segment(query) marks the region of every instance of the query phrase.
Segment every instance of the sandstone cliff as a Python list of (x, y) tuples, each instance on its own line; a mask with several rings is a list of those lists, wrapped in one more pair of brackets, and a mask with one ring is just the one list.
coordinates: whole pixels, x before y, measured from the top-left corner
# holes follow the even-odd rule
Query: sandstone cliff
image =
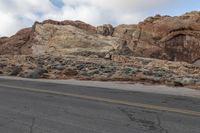
[[(199, 48), (200, 50), (200, 12), (190, 12), (178, 17), (160, 16), (158, 15), (154, 17), (147, 18), (144, 22), (139, 23), (138, 28), (139, 26), (140, 32), (139, 30), (140, 34), (139, 40), (137, 36), (136, 39), (136, 45), (138, 45), (138, 47), (152, 47), (151, 51), (149, 52), (145, 52), (144, 50), (144, 53), (148, 53), (149, 54), (144, 56), (148, 56), (150, 57), (170, 60), (175, 61), (186, 61), (192, 63), (199, 59), (200, 55)], [(136, 46), (134, 50), (137, 54), (138, 51)]]
[(104, 53), (104, 54), (115, 51), (114, 53), (125, 55), (132, 55), (142, 57), (146, 57), (155, 58), (173, 61), (185, 61), (190, 63), (194, 63), (196, 61), (200, 58), (200, 12), (191, 12), (183, 15), (174, 17), (157, 15), (153, 17), (150, 17), (141, 22), (137, 25), (120, 25), (114, 28), (111, 24), (95, 27), (80, 21), (64, 21), (60, 22), (51, 20), (47, 20), (41, 23), (37, 22), (30, 28), (27, 28), (20, 31), (15, 35), (9, 38), (0, 38), (0, 54), (31, 54), (35, 55), (48, 53), (67, 54), (79, 53), (84, 52), (93, 54), (96, 53)]
[(183, 15), (174, 17), (157, 15), (146, 19), (138, 24), (127, 25), (123, 24), (115, 27), (109, 24), (107, 24), (95, 27), (80, 21), (70, 21), (68, 20), (59, 22), (52, 20), (47, 20), (43, 22), (35, 22), (32, 27), (23, 29), (18, 32), (14, 35), (10, 37), (0, 37), (0, 75), (5, 75), (18, 76), (30, 78), (41, 78), (64, 79), (74, 78), (77, 79), (100, 80), (118, 80), (129, 81), (146, 82), (164, 84), (168, 84), (178, 86), (190, 86), (190, 85), (200, 88), (200, 12), (194, 11)]

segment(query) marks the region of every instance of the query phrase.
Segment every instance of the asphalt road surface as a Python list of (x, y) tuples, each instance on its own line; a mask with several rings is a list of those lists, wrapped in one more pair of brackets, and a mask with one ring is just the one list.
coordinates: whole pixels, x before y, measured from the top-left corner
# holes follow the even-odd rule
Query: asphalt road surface
[(40, 82), (16, 80), (0, 79), (0, 133), (200, 133), (200, 98), (196, 98), (149, 93), (132, 91), (117, 90), (113, 89), (82, 86)]

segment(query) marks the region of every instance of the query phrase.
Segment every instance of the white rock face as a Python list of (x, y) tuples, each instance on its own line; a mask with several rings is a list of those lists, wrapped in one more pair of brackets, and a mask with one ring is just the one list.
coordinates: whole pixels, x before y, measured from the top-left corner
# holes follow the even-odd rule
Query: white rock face
[(98, 34), (94, 34), (70, 25), (63, 25), (43, 24), (36, 24), (35, 30), (36, 36), (34, 39), (34, 44), (32, 44), (32, 48), (33, 54), (41, 54), (46, 52), (51, 54), (54, 53), (58, 53), (67, 54), (71, 53), (88, 51), (89, 52), (108, 52), (112, 50), (117, 48), (120, 43), (119, 39), (115, 37), (105, 36)]
[(46, 46), (38, 45), (33, 45), (32, 48), (32, 54), (35, 55), (44, 55), (46, 51), (47, 47)]

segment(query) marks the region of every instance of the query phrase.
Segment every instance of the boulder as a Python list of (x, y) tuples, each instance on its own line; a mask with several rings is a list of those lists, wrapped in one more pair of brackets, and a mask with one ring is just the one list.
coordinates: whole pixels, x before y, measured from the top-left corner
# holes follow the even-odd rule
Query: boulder
[(67, 68), (63, 70), (63, 74), (66, 76), (74, 76), (78, 75), (78, 72), (75, 70), (71, 68)]
[(199, 66), (200, 68), (200, 59), (196, 60), (193, 64), (196, 66)]
[(28, 70), (24, 72), (25, 73), (21, 75), (22, 77), (27, 78), (33, 78), (34, 79), (41, 78), (44, 73), (48, 73), (48, 71), (43, 68), (36, 68), (32, 70)]
[(22, 67), (20, 66), (14, 66), (14, 68), (13, 66), (9, 75), (12, 76), (16, 76), (22, 71)]
[(112, 35), (114, 31), (114, 30), (113, 26), (109, 24), (104, 24), (106, 25), (98, 26), (97, 29), (97, 34), (100, 34), (104, 36), (112, 36)]

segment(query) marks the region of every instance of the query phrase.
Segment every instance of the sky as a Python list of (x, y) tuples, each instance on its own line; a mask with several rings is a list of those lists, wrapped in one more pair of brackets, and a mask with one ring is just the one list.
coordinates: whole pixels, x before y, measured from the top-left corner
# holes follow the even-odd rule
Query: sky
[(47, 19), (62, 20), (80, 20), (95, 26), (109, 23), (114, 25), (123, 24), (135, 24), (149, 16), (153, 16), (157, 14), (174, 16), (183, 14), (190, 11), (196, 10), (200, 10), (200, 0), (0, 0), (0, 36), (10, 36), (14, 34), (22, 28), (28, 27), (32, 26), (35, 21), (42, 21)]

